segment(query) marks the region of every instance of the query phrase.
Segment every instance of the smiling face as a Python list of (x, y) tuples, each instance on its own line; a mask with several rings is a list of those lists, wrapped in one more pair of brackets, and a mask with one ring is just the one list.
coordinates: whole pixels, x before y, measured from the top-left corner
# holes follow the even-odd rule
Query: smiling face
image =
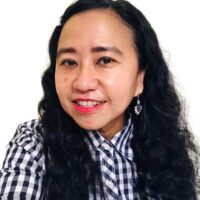
[(62, 107), (76, 122), (81, 128), (88, 130), (97, 130), (106, 138), (110, 138), (115, 134), (122, 129), (123, 125), (125, 112), (133, 97), (139, 95), (143, 89), (143, 80), (144, 72), (139, 70), (137, 54), (134, 48), (131, 31), (122, 21), (119, 16), (112, 11), (103, 9), (95, 9), (74, 15), (67, 21), (62, 30), (59, 40), (57, 54), (55, 77), (56, 90)]

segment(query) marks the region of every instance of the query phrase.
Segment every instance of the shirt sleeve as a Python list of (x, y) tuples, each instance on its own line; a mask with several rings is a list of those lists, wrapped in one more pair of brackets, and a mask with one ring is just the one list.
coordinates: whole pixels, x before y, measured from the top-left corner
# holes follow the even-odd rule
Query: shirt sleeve
[(37, 131), (38, 126), (37, 121), (34, 120), (23, 124), (19, 126), (13, 138), (10, 142), (8, 146), (6, 156), (3, 165), (2, 169), (0, 171), (0, 199), (5, 200), (12, 200), (12, 199), (16, 200), (20, 199), (21, 200), (25, 199), (26, 200), (36, 200), (40, 199), (41, 190), (42, 182), (42, 176), (43, 178), (45, 168), (44, 163), (44, 156), (42, 150), (42, 141)]

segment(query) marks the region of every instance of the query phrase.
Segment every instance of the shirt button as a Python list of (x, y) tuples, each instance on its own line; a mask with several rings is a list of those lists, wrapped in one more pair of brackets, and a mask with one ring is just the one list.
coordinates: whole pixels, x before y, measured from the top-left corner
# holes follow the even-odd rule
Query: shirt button
[(109, 181), (107, 181), (106, 184), (110, 189), (113, 189), (115, 187), (113, 183)]
[(110, 150), (110, 147), (108, 143), (104, 142), (103, 142), (101, 146), (102, 146), (102, 148), (108, 151)]

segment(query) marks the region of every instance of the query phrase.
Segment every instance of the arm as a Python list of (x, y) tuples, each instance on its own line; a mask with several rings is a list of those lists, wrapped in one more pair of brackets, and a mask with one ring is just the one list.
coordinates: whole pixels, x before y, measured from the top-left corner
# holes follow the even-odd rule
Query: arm
[(0, 172), (0, 199), (4, 200), (9, 199), (21, 199), (32, 200), (30, 199), (38, 200), (40, 196), (41, 191), (42, 179), (44, 172), (44, 157), (42, 153), (42, 144), (36, 134), (34, 128), (30, 129), (27, 124), (22, 124), (24, 125), (19, 126), (16, 133), (14, 138), (9, 144), (7, 151), (6, 157), (4, 161), (2, 169)]

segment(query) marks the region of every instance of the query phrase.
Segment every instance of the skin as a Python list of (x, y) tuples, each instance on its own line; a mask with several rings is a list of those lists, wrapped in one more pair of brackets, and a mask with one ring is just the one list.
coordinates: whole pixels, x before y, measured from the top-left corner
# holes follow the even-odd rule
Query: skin
[[(143, 89), (143, 84), (144, 72), (139, 70), (137, 53), (134, 47), (132, 36), (132, 32), (122, 21), (119, 16), (112, 11), (104, 9), (95, 9), (74, 15), (67, 21), (62, 30), (59, 40), (57, 54), (55, 77), (56, 90), (62, 107), (75, 121), (81, 128), (88, 130), (97, 130), (107, 139), (111, 138), (123, 128), (125, 111), (134, 97), (139, 95)], [(85, 101), (90, 100), (94, 100), (101, 103), (95, 109), (87, 110), (80, 110), (75, 107), (76, 103), (80, 99)]]

